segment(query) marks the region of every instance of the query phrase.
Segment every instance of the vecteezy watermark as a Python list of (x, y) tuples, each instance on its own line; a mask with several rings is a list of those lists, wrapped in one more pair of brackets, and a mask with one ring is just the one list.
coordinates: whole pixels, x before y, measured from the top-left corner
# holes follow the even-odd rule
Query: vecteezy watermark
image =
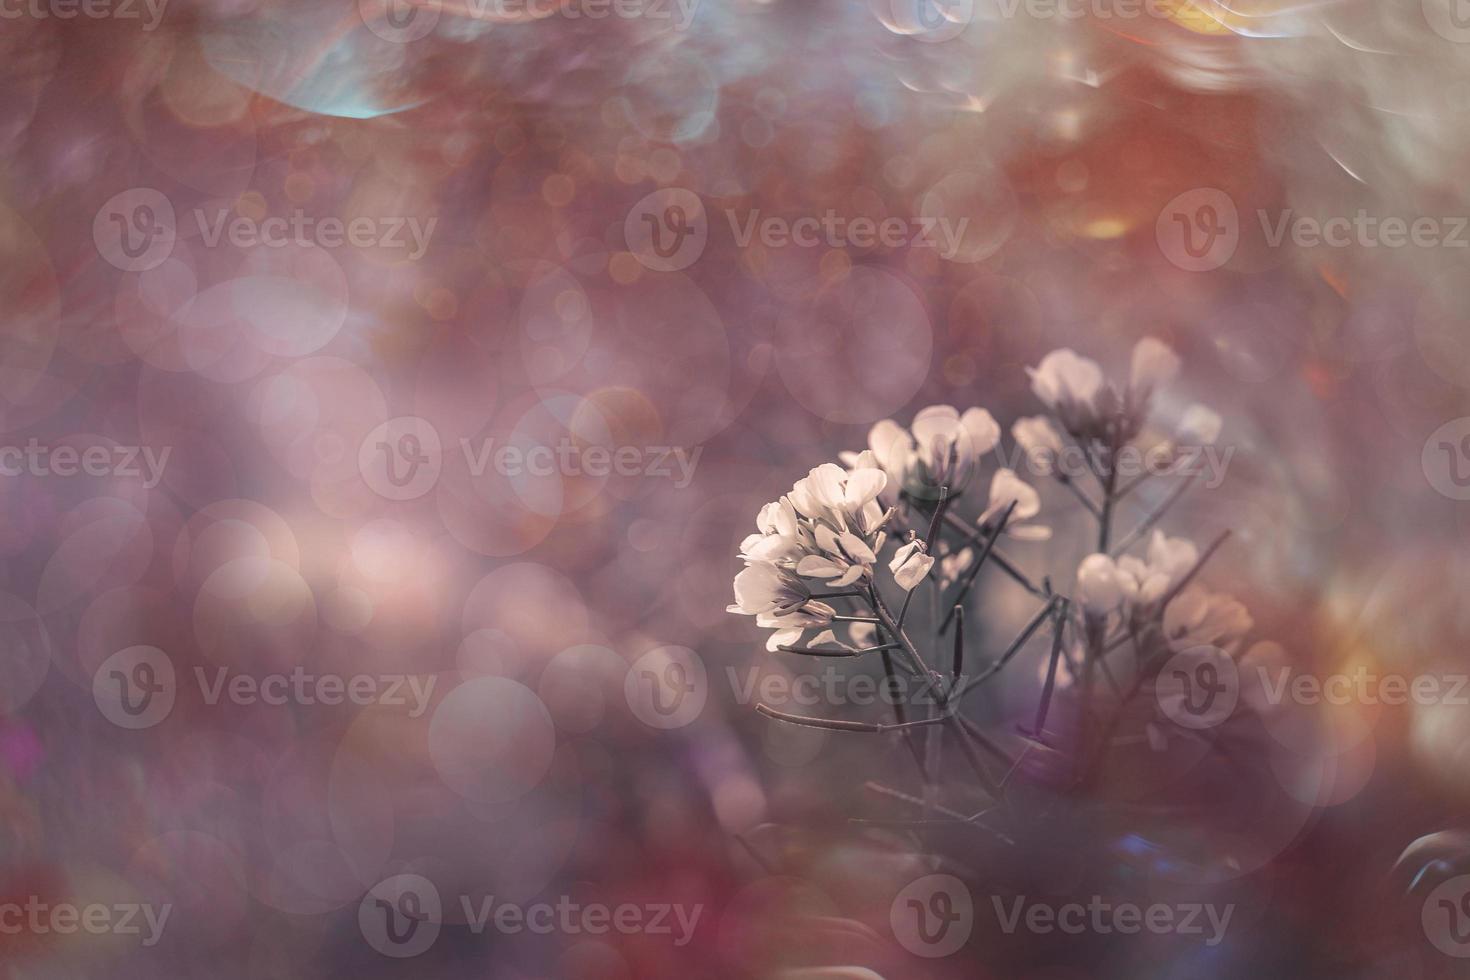
[[(700, 0), (464, 0), (455, 4), (453, 12), (458, 17), (495, 23), (540, 20), (554, 17), (571, 20), (599, 21), (608, 19), (666, 21), (678, 32), (687, 29), (694, 19)], [(359, 13), (365, 25), (377, 36), (395, 43), (406, 43), (426, 37), (437, 24), (443, 9), (442, 0), (359, 0)]]
[(1435, 430), (1425, 442), (1421, 455), (1421, 466), (1430, 485), (1443, 496), (1458, 501), (1470, 500), (1470, 415), (1446, 422)]
[(708, 242), (708, 219), (702, 200), (693, 192), (677, 186), (654, 191), (637, 201), (624, 219), (624, 237), (628, 250), (640, 264), (655, 271), (679, 271), (693, 264), (702, 254)]
[[(223, 243), (242, 249), (310, 245), (330, 250), (343, 247), (401, 249), (410, 262), (423, 257), (438, 223), (438, 217), (360, 215), (350, 218), (311, 215), (298, 208), (285, 215), (257, 217), (232, 213), (228, 207), (218, 207), (211, 212), (199, 207), (190, 210), (202, 246), (213, 249)], [(178, 237), (177, 216), (171, 200), (152, 188), (132, 188), (111, 197), (94, 216), (93, 239), (99, 253), (107, 262), (124, 271), (139, 272), (155, 268), (170, 257)]]
[(1208, 903), (1154, 903), (1144, 906), (1130, 902), (1113, 902), (1095, 894), (1087, 902), (1071, 901), (1054, 904), (1017, 896), (1008, 902), (995, 895), (991, 900), (1001, 930), (1008, 935), (1023, 929), (1028, 932), (1043, 935), (1059, 932), (1067, 935), (1098, 934), (1137, 934), (1202, 936), (1206, 947), (1215, 947), (1223, 940), (1234, 911), (1234, 903), (1219, 906)]
[(1407, 704), (1465, 706), (1470, 705), (1470, 696), (1466, 692), (1470, 682), (1470, 674), (1424, 674), (1411, 677), (1398, 674), (1380, 674), (1362, 666), (1349, 673), (1335, 673), (1322, 676), (1294, 672), (1288, 667), (1269, 668), (1257, 665), (1255, 676), (1264, 703), (1273, 706), (1288, 702), (1308, 706), (1326, 703), (1335, 706), (1353, 704), (1399, 706)]
[(960, 35), (974, 18), (975, 0), (885, 0), (876, 1), (887, 6), (885, 23), (891, 31), (928, 43), (938, 43), (950, 40)]
[(1460, 958), (1470, 957), (1470, 875), (1459, 875), (1441, 883), (1426, 897), (1421, 910), (1421, 923), (1426, 936), (1439, 951), (1451, 957)]
[(99, 254), (108, 263), (121, 270), (131, 272), (147, 271), (160, 265), (172, 254), (177, 234), (174, 208), (166, 196), (153, 188), (132, 188), (114, 195), (98, 210), (93, 223), (93, 239)]
[(1228, 263), (1238, 247), (1241, 231), (1237, 209), (1232, 198), (1223, 191), (1213, 188), (1197, 188), (1177, 195), (1166, 204), (1157, 218), (1155, 228), (1156, 241), (1165, 258), (1180, 269), (1193, 272), (1211, 271)]
[[(258, 676), (231, 671), (229, 667), (193, 667), (192, 675), (205, 705), (213, 707), (223, 702), (241, 706), (336, 706), (344, 704), (407, 707), (409, 718), (419, 718), (427, 710), (438, 677), (388, 673), (347, 675), (309, 672), (299, 665), (291, 670)], [(100, 712), (112, 723), (131, 730), (149, 728), (162, 722), (173, 708), (178, 692), (177, 674), (170, 658), (157, 647), (136, 645), (110, 656), (93, 675), (93, 695)]]
[(829, 209), (821, 214), (789, 218), (773, 215), (762, 216), (760, 209), (752, 209), (742, 219), (734, 209), (725, 209), (726, 218), (737, 246), (746, 249), (754, 238), (768, 248), (798, 247), (865, 248), (934, 248), (942, 258), (952, 259), (957, 253), (970, 219), (962, 216), (956, 224), (943, 217), (924, 217), (916, 219), (889, 217), (880, 220), (865, 216), (847, 217)]
[(924, 958), (937, 958), (951, 955), (963, 947), (970, 937), (975, 923), (975, 912), (971, 894), (963, 881), (951, 875), (930, 874), (913, 881), (898, 893), (890, 905), (889, 923), (896, 940), (909, 952)]
[[(471, 934), (479, 936), (490, 930), (501, 935), (640, 935), (669, 937), (675, 947), (688, 945), (703, 913), (703, 904), (581, 902), (565, 895), (552, 900), (523, 904), (498, 901), (494, 895), (458, 896), (459, 913)], [(409, 958), (426, 952), (438, 937), (443, 921), (444, 903), (434, 883), (420, 875), (402, 873), (377, 884), (359, 904), (358, 921), (363, 937), (378, 953), (395, 958)]]
[(150, 32), (156, 29), (165, 13), (169, 0), (0, 0), (0, 20), (41, 19), (71, 20), (79, 17), (94, 20), (144, 20), (141, 30)]
[(82, 449), (68, 445), (54, 447), (42, 446), (34, 436), (23, 446), (0, 446), (0, 476), (11, 477), (25, 475), (69, 478), (79, 476), (104, 477), (110, 475), (129, 478), (141, 478), (144, 489), (154, 489), (161, 480), (173, 447), (164, 447), (156, 452), (152, 447), (95, 445)]
[(31, 894), (23, 903), (15, 900), (0, 902), (0, 935), (71, 935), (81, 932), (96, 935), (142, 936), (141, 946), (153, 947), (159, 942), (172, 911), (172, 903), (165, 903), (158, 907), (145, 903), (91, 903), (80, 905), (65, 902), (55, 903)]
[(1297, 214), (1288, 207), (1274, 216), (1259, 208), (1256, 213), (1267, 245), (1276, 249), (1287, 239), (1298, 248), (1346, 248), (1351, 247), (1396, 249), (1411, 245), (1420, 248), (1470, 248), (1466, 230), (1470, 218), (1463, 216), (1421, 217), (1375, 216), (1359, 208), (1351, 218), (1343, 215), (1321, 218)]
[[(1274, 250), (1288, 244), (1297, 248), (1470, 248), (1470, 217), (1458, 215), (1436, 216), (1375, 215), (1360, 207), (1351, 215), (1303, 216), (1290, 207), (1274, 212), (1257, 208), (1255, 215), (1263, 245)], [(1166, 259), (1185, 271), (1209, 271), (1225, 265), (1233, 257), (1245, 232), (1235, 203), (1226, 192), (1213, 188), (1199, 188), (1177, 195), (1160, 211), (1155, 228), (1157, 242)]]
[(439, 219), (433, 216), (424, 221), (414, 216), (359, 216), (349, 219), (333, 216), (313, 216), (298, 208), (285, 215), (268, 216), (260, 219), (238, 214), (231, 218), (229, 208), (219, 207), (210, 215), (202, 209), (193, 209), (192, 214), (201, 232), (201, 240), (206, 247), (216, 248), (222, 240), (237, 248), (281, 248), (293, 245), (308, 244), (328, 249), (343, 247), (405, 249), (407, 260), (416, 261), (424, 255)]
[(1421, 0), (1421, 5), (1426, 21), (1435, 32), (1445, 39), (1455, 43), (1470, 43), (1470, 3), (1465, 0)]
[(1201, 645), (1176, 653), (1166, 662), (1156, 678), (1155, 693), (1160, 710), (1174, 722), (1184, 728), (1200, 730), (1217, 726), (1231, 717), (1240, 697), (1240, 679), (1236, 663), (1227, 653), (1213, 646)]
[[(1206, 489), (1215, 489), (1224, 482), (1228, 466), (1236, 451), (1235, 446), (1203, 445), (1186, 445), (1166, 441), (1147, 448), (1126, 444), (1105, 457), (1106, 465), (1124, 482), (1151, 476), (1203, 477), (1202, 484)], [(1061, 475), (1076, 481), (1093, 472), (1092, 460), (1080, 444), (1066, 443), (1058, 450), (1040, 446), (1024, 447), (1018, 445), (1008, 450), (997, 445), (993, 451), (999, 465), (1035, 476)]]
[(875, 705), (938, 706), (956, 689), (963, 689), (970, 677), (964, 674), (954, 677), (943, 677), (933, 682), (906, 674), (881, 677), (828, 665), (817, 671), (790, 675), (749, 666), (743, 672), (732, 666), (726, 666), (725, 674), (736, 702), (745, 706), (756, 700), (770, 707), (858, 706), (863, 707)]
[(698, 718), (706, 705), (709, 692), (708, 674), (701, 658), (692, 650), (679, 646), (663, 646), (645, 653), (629, 666), (624, 679), (624, 695), (630, 709), (639, 720), (650, 727), (667, 730), (686, 726)]
[[(561, 476), (603, 478), (612, 477), (670, 479), (677, 490), (688, 487), (703, 449), (664, 445), (630, 446), (585, 445), (566, 437), (554, 445), (540, 444), (529, 445), (499, 444), (493, 438), (477, 440), (462, 437), (458, 444), (469, 473), (477, 478), (492, 470), (505, 478)], [(358, 458), (360, 472), (371, 489), (389, 500), (410, 500), (422, 496), (435, 486), (443, 468), (443, 445), (433, 424), (418, 416), (400, 416), (376, 426), (360, 444)]]

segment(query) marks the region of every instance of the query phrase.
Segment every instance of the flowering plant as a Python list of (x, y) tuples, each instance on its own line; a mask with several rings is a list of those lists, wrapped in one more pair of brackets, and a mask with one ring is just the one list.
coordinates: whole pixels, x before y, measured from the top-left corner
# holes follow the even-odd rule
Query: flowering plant
[[(1034, 719), (1016, 727), (1028, 746), (1064, 762), (1069, 786), (1094, 785), (1112, 746), (1126, 740), (1163, 751), (1175, 737), (1209, 741), (1198, 718), (1230, 716), (1238, 698), (1216, 699), (1241, 658), (1275, 655), (1274, 643), (1241, 650), (1253, 621), (1240, 601), (1200, 585), (1201, 572), (1230, 532), (1201, 546), (1155, 529), (1195, 479), (1184, 475), (1147, 509), (1134, 492), (1169, 466), (1130, 476), (1119, 461), (1140, 450), (1167, 462), (1218, 438), (1221, 419), (1203, 405), (1189, 407), (1159, 440), (1154, 395), (1176, 380), (1181, 361), (1168, 346), (1150, 337), (1135, 345), (1126, 383), (1111, 382), (1096, 362), (1067, 349), (1053, 351), (1027, 372), (1045, 413), (1016, 420), (1010, 431), (1032, 474), (1064, 486), (1091, 520), (1072, 582), (1058, 589), (1048, 576), (1036, 582), (1007, 548), (1065, 544), (1041, 518), (1041, 494), (1014, 469), (1000, 464), (978, 482), (1002, 442), (1001, 427), (986, 409), (933, 406), (918, 412), (908, 429), (889, 419), (872, 426), (867, 449), (815, 467), (784, 496), (760, 509), (756, 531), (743, 541), (731, 612), (755, 616), (774, 654), (880, 660), (888, 682), (927, 696), (892, 702), (892, 717), (853, 719), (789, 713), (761, 702), (756, 710), (779, 722), (844, 732), (895, 733), (908, 745), (923, 776), (924, 797), (889, 794), (959, 821), (974, 821), (946, 805), (939, 792), (943, 749), (956, 745), (986, 796), (1000, 801), (1019, 762), (983, 724), (964, 710), (968, 696), (988, 686), (1038, 638), (1049, 651), (1036, 665), (1041, 688)], [(1026, 592), (1033, 607), (1020, 631), (989, 657), (965, 627), (987, 568)], [(1154, 694), (1155, 708), (1137, 733), (1120, 732), (1126, 710), (1144, 692)], [(1137, 511), (1126, 533), (1117, 533), (1128, 510)], [(1084, 462), (1080, 469), (1061, 464), (1069, 453)], [(1065, 694), (1066, 720), (1054, 717)], [(987, 488), (974, 503), (976, 481)]]

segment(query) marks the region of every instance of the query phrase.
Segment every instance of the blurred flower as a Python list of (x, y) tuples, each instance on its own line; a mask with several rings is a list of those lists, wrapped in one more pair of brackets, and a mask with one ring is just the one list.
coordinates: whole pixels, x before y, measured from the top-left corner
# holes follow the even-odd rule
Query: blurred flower
[(1014, 471), (1008, 468), (999, 469), (992, 479), (988, 506), (977, 522), (983, 527), (998, 519), (1013, 502), (1015, 505), (1004, 532), (1022, 540), (1041, 541), (1050, 539), (1053, 530), (1048, 526), (1025, 523), (1037, 515), (1040, 509), (1040, 498), (1036, 490), (1018, 477)]
[(1089, 616), (1105, 617), (1119, 607), (1125, 593), (1121, 574), (1112, 558), (1102, 553), (1093, 553), (1083, 559), (1078, 568), (1076, 580), (1075, 597)]
[(1127, 554), (1119, 558), (1116, 563), (1126, 602), (1133, 605), (1146, 606), (1159, 600), (1194, 566), (1198, 559), (1198, 550), (1192, 541), (1181, 538), (1169, 538), (1156, 529), (1150, 537), (1145, 560)]
[(1039, 475), (1048, 475), (1053, 471), (1056, 459), (1064, 447), (1061, 435), (1046, 416), (1038, 416), (1020, 418), (1012, 425), (1012, 436), (1027, 456), (1028, 464)]
[(1215, 444), (1222, 427), (1222, 421), (1219, 415), (1210, 409), (1200, 404), (1193, 404), (1186, 410), (1179, 424), (1177, 440), (1182, 445), (1202, 446)]
[(1164, 636), (1171, 649), (1177, 652), (1198, 646), (1213, 646), (1225, 648), (1233, 644), (1251, 628), (1254, 622), (1244, 605), (1229, 595), (1209, 592), (1200, 586), (1191, 585), (1169, 602), (1163, 613)]
[(840, 455), (844, 463), (855, 470), (867, 465), (876, 465), (889, 476), (890, 502), (895, 502), (899, 491), (920, 499), (933, 499), (941, 486), (950, 488), (951, 495), (958, 495), (971, 478), (982, 455), (992, 450), (999, 442), (1001, 429), (989, 411), (972, 407), (962, 414), (949, 405), (935, 405), (923, 409), (915, 416), (911, 430), (905, 430), (894, 421), (886, 419), (876, 423), (870, 431), (868, 441), (871, 461), (863, 459), (868, 455), (847, 452)]

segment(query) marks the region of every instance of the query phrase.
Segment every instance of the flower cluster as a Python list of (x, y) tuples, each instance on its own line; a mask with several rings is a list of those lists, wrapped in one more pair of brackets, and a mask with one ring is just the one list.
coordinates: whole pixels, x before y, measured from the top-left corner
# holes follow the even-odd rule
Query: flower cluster
[[(946, 658), (955, 677), (932, 715), (914, 721), (896, 706), (891, 725), (787, 715), (762, 706), (764, 712), (783, 721), (842, 730), (882, 731), (944, 722), (968, 692), (988, 681), (1049, 624), (1052, 641), (1033, 737), (1046, 742), (1048, 709), (1054, 692), (1062, 691), (1078, 713), (1076, 757), (1100, 766), (1125, 706), (1174, 654), (1205, 648), (1234, 659), (1254, 622), (1242, 603), (1195, 581), (1225, 536), (1204, 547), (1153, 527), (1189, 486), (1191, 478), (1180, 479), (1151, 512), (1135, 515), (1128, 534), (1114, 534), (1128, 510), (1150, 496), (1133, 490), (1165, 472), (1149, 472), (1123, 481), (1120, 462), (1152, 433), (1154, 400), (1179, 374), (1180, 358), (1160, 341), (1148, 337), (1134, 346), (1127, 383), (1110, 382), (1098, 364), (1070, 350), (1053, 351), (1027, 371), (1045, 413), (1018, 419), (1010, 429), (1014, 442), (1034, 460), (1082, 459), (1082, 469), (1040, 465), (1031, 471), (1066, 488), (1096, 521), (1096, 537), (1074, 552), (1083, 554), (1069, 593), (1056, 592), (1047, 577), (1038, 584), (1005, 551), (1001, 541), (1053, 541), (1053, 527), (1040, 521), (1042, 494), (1008, 465), (995, 466), (983, 501), (970, 499), (988, 453), (1001, 454), (1002, 429), (988, 410), (937, 405), (920, 410), (907, 428), (888, 418), (871, 427), (866, 450), (839, 454), (842, 465), (822, 464), (759, 513), (756, 532), (743, 541), (732, 612), (756, 616), (758, 626), (773, 630), (767, 650), (826, 656), (856, 656), (881, 651), (886, 672), (905, 669), (931, 689)], [(1014, 641), (974, 679), (961, 676), (961, 664), (986, 662), (965, 650), (964, 612), (984, 567), (997, 569), (1028, 592), (1040, 606)], [(1217, 440), (1221, 427), (1218, 414), (1192, 404), (1165, 430), (1164, 453)], [(1108, 654), (1127, 643), (1133, 650), (1137, 687), (1123, 692), (1108, 667)], [(929, 609), (917, 617), (933, 631), (927, 651), (910, 637), (923, 631), (907, 618), (913, 605)], [(1148, 726), (1147, 741), (1158, 747), (1164, 721)], [(1099, 669), (1113, 686), (1111, 694), (1091, 682)], [(834, 623), (848, 624), (850, 644), (837, 640)], [(917, 590), (929, 590), (931, 602), (910, 603)], [(887, 605), (884, 591), (897, 590), (902, 601)], [(886, 563), (880, 558), (890, 540), (894, 550)], [(803, 635), (814, 628), (822, 631), (805, 645)], [(1113, 720), (1101, 719), (1112, 699)]]
[(824, 587), (833, 591), (868, 584), (885, 541), (888, 515), (877, 501), (889, 480), (883, 471), (872, 465), (849, 471), (830, 463), (815, 468), (786, 495), (762, 508), (757, 519), (757, 532), (744, 538), (740, 553), (747, 566), (735, 579), (735, 603), (727, 607), (730, 612), (756, 616), (758, 626), (775, 630), (767, 644), (770, 650), (799, 642), (805, 629), (830, 625), (836, 610), (814, 597), (807, 580), (821, 580)]

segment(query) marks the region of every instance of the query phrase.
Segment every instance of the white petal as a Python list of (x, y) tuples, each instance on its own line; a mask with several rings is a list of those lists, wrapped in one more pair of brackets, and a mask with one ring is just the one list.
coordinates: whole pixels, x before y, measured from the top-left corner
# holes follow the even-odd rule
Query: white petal
[(1136, 390), (1152, 389), (1169, 383), (1177, 375), (1180, 365), (1180, 359), (1171, 348), (1155, 338), (1147, 337), (1139, 341), (1133, 349), (1131, 361), (1130, 384)]
[(999, 443), (1001, 432), (999, 424), (987, 410), (979, 408), (970, 408), (961, 417), (960, 422), (968, 437), (968, 447), (971, 454), (976, 457), (989, 452)]

